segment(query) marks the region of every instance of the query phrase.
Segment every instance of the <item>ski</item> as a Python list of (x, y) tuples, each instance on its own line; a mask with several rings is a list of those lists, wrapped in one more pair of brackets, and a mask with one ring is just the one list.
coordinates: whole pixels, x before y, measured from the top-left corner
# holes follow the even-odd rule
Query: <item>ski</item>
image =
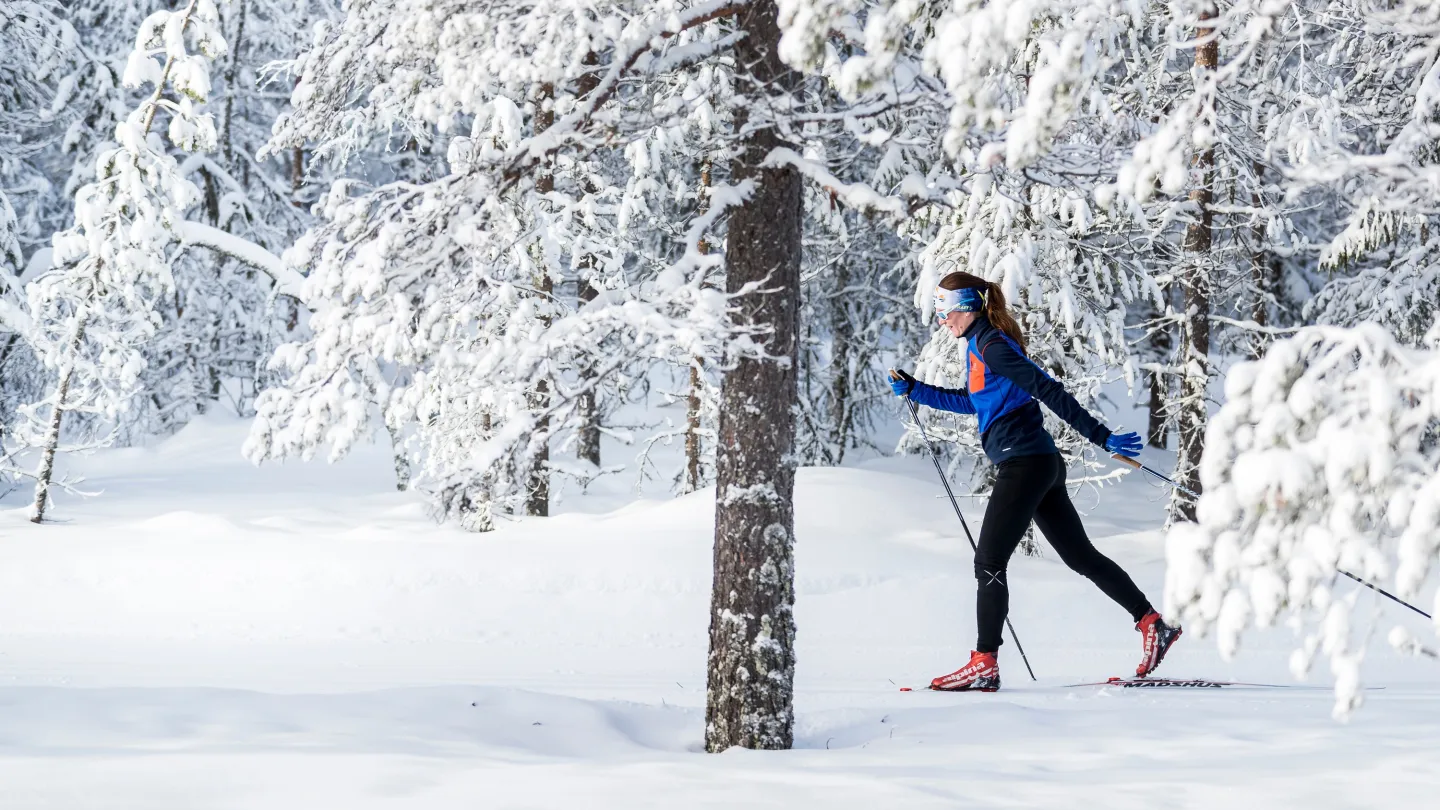
[(899, 687), (899, 691), (904, 692), (930, 692), (946, 694), (969, 693), (984, 693), (989, 694), (1000, 690), (984, 690), (980, 689), (960, 690), (956, 690), (934, 689), (928, 685), (917, 687)]
[[(1180, 679), (1174, 678), (1132, 678), (1112, 677), (1105, 681), (1070, 684), (1063, 685), (1067, 688), (1094, 687), (1145, 688), (1214, 689), (1229, 687), (1250, 689), (1331, 690), (1328, 686), (1297, 684), (1278, 684), (1211, 680), (1203, 678)], [(927, 686), (915, 687), (901, 686), (899, 692), (940, 692), (947, 693), (963, 691), (984, 691), (982, 690), (936, 690)], [(1363, 688), (1367, 691), (1384, 689), (1383, 685)]]
[(1277, 684), (1223, 681), (1219, 681), (1201, 678), (1185, 679), (1161, 678), (1131, 678), (1111, 677), (1105, 681), (1067, 685), (1067, 688), (1093, 686), (1131, 688), (1180, 688), (1199, 689), (1233, 687), (1250, 688), (1328, 690), (1330, 687), (1293, 684)]
[[(1135, 678), (1123, 678), (1115, 677), (1101, 682), (1066, 684), (1064, 688), (1074, 688), (1095, 686), (1129, 688), (1188, 688), (1193, 689), (1235, 687), (1258, 688), (1290, 688), (1315, 689), (1324, 687), (1221, 681), (1205, 679)], [(927, 686), (920, 687), (899, 687), (900, 692), (943, 692), (952, 690), (935, 690)], [(953, 690), (954, 691), (981, 691), (979, 690)]]
[(1107, 681), (1073, 684), (1068, 684), (1067, 688), (1091, 686), (1105, 686), (1125, 688), (1222, 688), (1228, 686), (1268, 687), (1277, 685), (1244, 683), (1203, 679), (1141, 678), (1130, 678), (1110, 677)]

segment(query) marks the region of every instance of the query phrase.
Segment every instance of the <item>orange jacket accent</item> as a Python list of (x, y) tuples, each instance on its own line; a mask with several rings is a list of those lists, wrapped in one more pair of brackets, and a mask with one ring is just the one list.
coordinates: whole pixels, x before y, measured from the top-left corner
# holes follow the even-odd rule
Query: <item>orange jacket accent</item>
[(968, 392), (972, 394), (984, 390), (986, 367), (982, 359), (972, 350), (969, 354), (968, 373)]

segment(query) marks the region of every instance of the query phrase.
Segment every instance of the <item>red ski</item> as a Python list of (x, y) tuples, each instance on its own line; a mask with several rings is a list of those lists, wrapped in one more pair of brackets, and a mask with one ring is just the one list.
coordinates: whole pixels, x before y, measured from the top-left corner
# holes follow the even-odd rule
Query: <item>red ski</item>
[[(1112, 677), (1105, 681), (1063, 685), (1067, 688), (1090, 687), (1149, 688), (1214, 689), (1229, 687), (1239, 688), (1315, 690), (1331, 690), (1328, 686), (1296, 684), (1277, 684), (1212, 680), (1203, 678), (1182, 679), (1168, 678), (1132, 678)], [(946, 692), (949, 690), (934, 690), (927, 686), (920, 687), (898, 687), (901, 692)], [(1365, 691), (1381, 690), (1383, 686), (1364, 687)]]
[(1067, 688), (1091, 686), (1102, 686), (1126, 688), (1219, 688), (1228, 687), (1286, 689), (1329, 689), (1329, 687), (1292, 684), (1275, 684), (1223, 681), (1206, 679), (1138, 678), (1111, 677), (1107, 681), (1090, 683), (1070, 684)]
[[(1106, 681), (1065, 685), (1066, 688), (1072, 688), (1093, 686), (1129, 688), (1212, 688), (1235, 687), (1262, 688), (1326, 688), (1322, 687), (1222, 681), (1203, 679), (1139, 678), (1128, 678), (1112, 677)], [(900, 691), (905, 692), (936, 691), (941, 692), (948, 690), (935, 690), (927, 687), (900, 687)]]

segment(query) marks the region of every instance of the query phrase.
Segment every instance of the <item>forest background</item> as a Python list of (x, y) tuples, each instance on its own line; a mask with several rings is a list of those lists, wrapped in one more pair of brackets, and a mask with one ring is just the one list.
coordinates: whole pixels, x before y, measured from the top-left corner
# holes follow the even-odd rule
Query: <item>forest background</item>
[[(1031, 357), (1101, 414), (1105, 384), (1121, 379), (1148, 410), (1147, 443), (1176, 449), (1176, 478), (1202, 498), (1174, 497), (1167, 604), (1233, 647), (1243, 627), (1293, 615), (1340, 672), (1359, 665), (1328, 576), (1341, 566), (1416, 598), (1440, 550), (1440, 282), (1432, 224), (1440, 197), (1440, 4), (1416, 1), (1212, 2), (778, 0), (636, 1), (286, 0), (140, 2), (9, 0), (0, 6), (0, 403), (6, 476), (33, 494), (33, 520), (44, 521), (54, 488), (85, 489), (55, 475), (55, 455), (152, 441), (217, 408), (254, 419), (244, 452), (255, 461), (343, 455), (359, 441), (389, 444), (398, 488), (421, 492), (436, 516), (481, 533), (514, 516), (546, 516), (560, 486), (623, 473), (663, 479), (679, 494), (717, 486), (708, 745), (786, 748), (792, 737), (794, 469), (839, 464), (856, 453), (919, 449), (874, 446), (876, 420), (889, 418), (884, 369), (900, 363), (935, 384), (957, 383), (963, 347), (933, 329), (926, 307), (935, 281), (954, 269), (996, 280), (1021, 316)], [(925, 413), (927, 431), (943, 440), (951, 472), (983, 494), (990, 475), (967, 417)], [(1052, 419), (1076, 479), (1104, 483), (1106, 459)], [(653, 397), (687, 402), (683, 424), (624, 424), (623, 405)], [(602, 434), (635, 448), (622, 458), (601, 458)], [(686, 450), (672, 467), (649, 450), (672, 441)], [(1403, 633), (1396, 646), (1431, 652)]]

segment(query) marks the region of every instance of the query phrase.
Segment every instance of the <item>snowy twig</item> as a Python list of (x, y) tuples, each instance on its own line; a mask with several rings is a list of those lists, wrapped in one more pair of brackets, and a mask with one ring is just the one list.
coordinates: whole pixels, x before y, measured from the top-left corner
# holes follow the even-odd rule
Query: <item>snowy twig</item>
[(276, 293), (300, 300), (304, 277), (284, 263), (282, 259), (255, 243), (204, 223), (187, 220), (177, 224), (175, 229), (184, 245), (203, 247), (223, 254), (255, 268), (270, 276), (276, 286)]

